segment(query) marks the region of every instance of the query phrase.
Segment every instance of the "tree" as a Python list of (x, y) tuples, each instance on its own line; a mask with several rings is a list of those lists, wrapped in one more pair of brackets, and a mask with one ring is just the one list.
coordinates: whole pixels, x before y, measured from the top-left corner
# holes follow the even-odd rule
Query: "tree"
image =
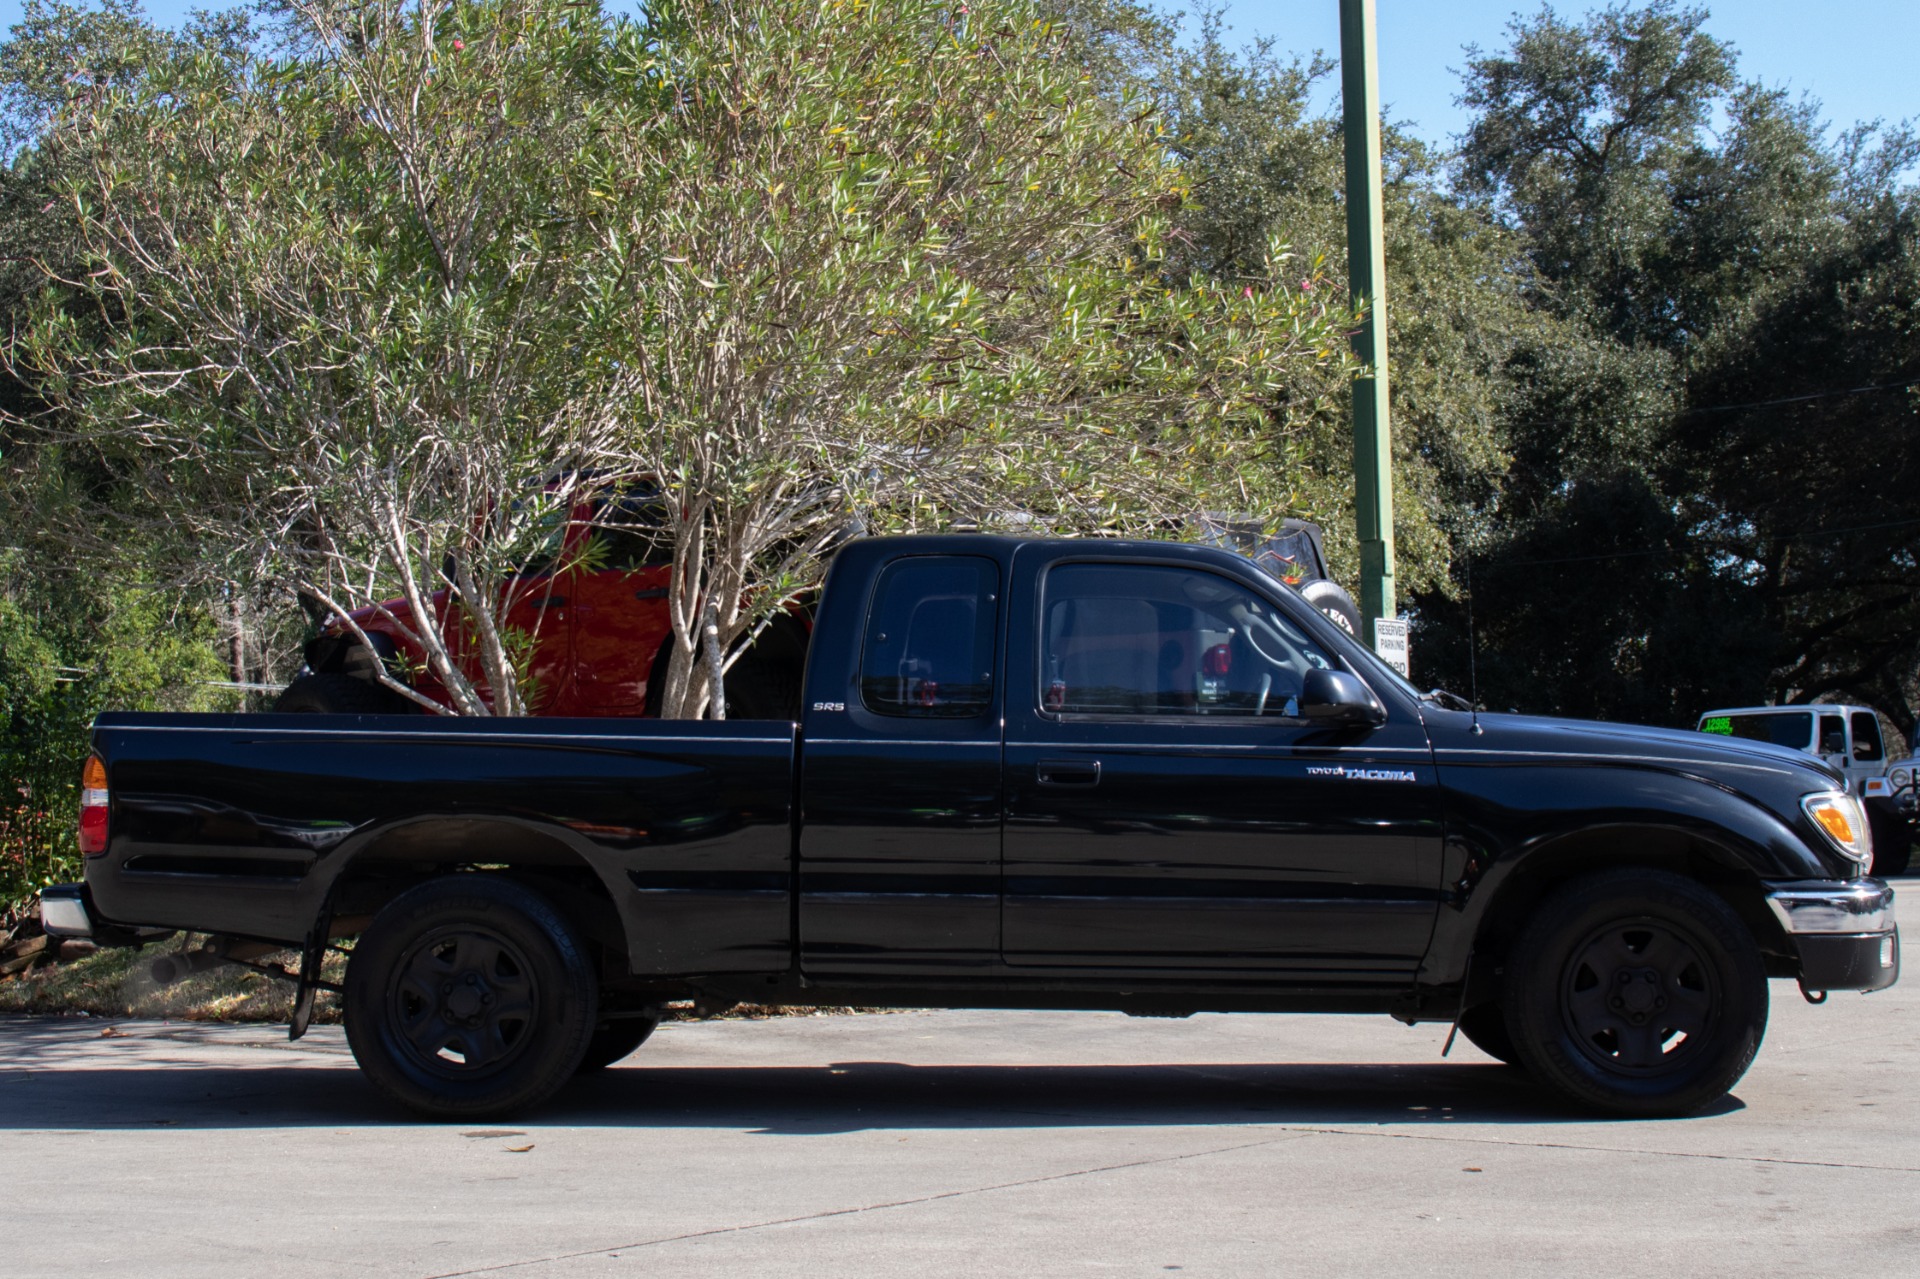
[[(1913, 429), (1914, 403), (1899, 388), (1914, 376), (1915, 342), (1902, 308), (1913, 292), (1911, 138), (1858, 129), (1833, 146), (1823, 140), (1815, 106), (1739, 80), (1732, 51), (1705, 32), (1705, 13), (1663, 2), (1566, 21), (1549, 10), (1514, 25), (1508, 50), (1470, 56), (1464, 100), (1479, 111), (1461, 153), (1461, 180), (1526, 246), (1529, 269), (1520, 284), (1547, 340), (1521, 343), (1502, 371), (1511, 392), (1500, 424), (1514, 464), (1494, 495), (1471, 513), (1476, 614), (1489, 657), (1480, 668), (1495, 701), (1561, 712), (1684, 722), (1708, 705), (1841, 694), (1873, 702), (1908, 732), (1920, 619), (1912, 610), (1920, 498), (1901, 439)], [(1454, 680), (1465, 676), (1464, 610), (1436, 594), (1418, 601), (1430, 653)]]
[(568, 6), (324, 5), (293, 5), (285, 60), (195, 52), (153, 63), (132, 83), (90, 88), (67, 107), (41, 148), (75, 166), (61, 193), (84, 247), (83, 268), (63, 283), (86, 297), (109, 331), (100, 343), (63, 308), (45, 305), (20, 348), (78, 439), (107, 453), (124, 476), (121, 514), (148, 514), (182, 546), (176, 560), (234, 580), (280, 579), (356, 629), (350, 610), (399, 597), (405, 605), (386, 609), (417, 641), (454, 705), (435, 706), (390, 676), (394, 690), (441, 711), (521, 713), (530, 701), (515, 660), (527, 639), (502, 624), (526, 588), (511, 571), (534, 554), (579, 481), (607, 457), (575, 401), (591, 384), (574, 359), (581, 290), (567, 208), (582, 130), (580, 101), (605, 23)]
[[(63, 189), (86, 256), (68, 282), (105, 318), (109, 341), (90, 341), (65, 310), (44, 306), (21, 350), (77, 437), (113, 456), (151, 510), (227, 576), (282, 577), (337, 618), (391, 596), (459, 713), (521, 713), (538, 699), (524, 677), (528, 637), (505, 622), (552, 525), (587, 490), (630, 481), (655, 488), (676, 548), (668, 714), (725, 713), (716, 678), (762, 625), (818, 579), (821, 552), (855, 520), (874, 530), (1015, 519), (1064, 529), (1161, 530), (1247, 466), (1284, 476), (1293, 461), (1267, 426), (1287, 385), (1345, 362), (1340, 312), (1277, 255), (1264, 276), (1226, 286), (1161, 276), (1168, 213), (1183, 193), (1148, 110), (1101, 97), (1057, 26), (1023, 3), (860, 5), (784, 0), (659, 3), (631, 22), (557, 0), (349, 4), (296, 0), (276, 58), (186, 55), (72, 102), (44, 145), (77, 165)], [(478, 679), (461, 670), (466, 649), (482, 655)]]
[[(1522, 297), (1520, 245), (1481, 209), (1465, 205), (1448, 191), (1441, 159), (1405, 132), (1389, 125), (1383, 129), (1385, 219), (1395, 452), (1397, 574), (1405, 591), (1446, 591), (1461, 507), (1494, 491), (1507, 462), (1497, 421), (1509, 394), (1503, 369), (1515, 344), (1540, 325)], [(1164, 47), (1142, 60), (1194, 198), (1178, 215), (1172, 258), (1178, 270), (1227, 283), (1261, 269), (1273, 238), (1291, 243), (1300, 262), (1331, 263), (1335, 293), (1346, 256), (1342, 119), (1313, 111), (1309, 93), (1330, 64), (1281, 58), (1268, 40), (1237, 51), (1227, 47), (1217, 14), (1202, 19), (1198, 40), (1188, 47)], [(1350, 401), (1344, 377), (1330, 368), (1324, 378), (1291, 384), (1276, 422), (1298, 464), (1272, 515), (1305, 513), (1325, 525), (1337, 573), (1355, 572)]]

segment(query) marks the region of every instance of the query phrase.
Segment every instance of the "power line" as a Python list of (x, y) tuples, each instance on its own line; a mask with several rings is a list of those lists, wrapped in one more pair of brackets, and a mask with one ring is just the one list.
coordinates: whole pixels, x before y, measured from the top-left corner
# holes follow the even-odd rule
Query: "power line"
[[(1669, 552), (1669, 547), (1648, 547), (1589, 555), (1512, 560), (1479, 558), (1481, 567), (1503, 568), (1587, 562), (1661, 555)], [(1819, 530), (1814, 530), (1788, 535), (1782, 540), (1795, 541), (1845, 535), (1854, 533), (1920, 525), (1920, 518), (1915, 518)]]
[[(1611, 424), (1636, 421), (1667, 421), (1708, 414), (1732, 412), (1799, 403), (1823, 399), (1905, 389), (1920, 385), (1920, 378), (1911, 378), (1898, 382), (1839, 388), (1830, 388), (1797, 395), (1764, 400), (1676, 409), (1670, 411), (1614, 412), (1604, 420)], [(1492, 416), (1495, 421), (1508, 428), (1564, 425), (1570, 419), (1581, 415), (1575, 412), (1552, 418), (1502, 419), (1496, 409)]]
[(1672, 416), (1681, 417), (1707, 413), (1736, 411), (1754, 408), (1770, 407), (1813, 400), (1881, 391), (1905, 389), (1920, 384), (1920, 378), (1913, 378), (1900, 382), (1823, 390), (1799, 395), (1752, 402), (1710, 406), (1681, 410)]

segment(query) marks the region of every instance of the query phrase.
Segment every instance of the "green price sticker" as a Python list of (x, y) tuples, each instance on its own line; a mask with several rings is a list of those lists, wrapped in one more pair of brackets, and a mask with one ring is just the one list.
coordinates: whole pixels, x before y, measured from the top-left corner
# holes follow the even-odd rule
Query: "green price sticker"
[(1705, 718), (1700, 727), (1702, 732), (1726, 736), (1732, 736), (1732, 729), (1730, 717), (1723, 716)]

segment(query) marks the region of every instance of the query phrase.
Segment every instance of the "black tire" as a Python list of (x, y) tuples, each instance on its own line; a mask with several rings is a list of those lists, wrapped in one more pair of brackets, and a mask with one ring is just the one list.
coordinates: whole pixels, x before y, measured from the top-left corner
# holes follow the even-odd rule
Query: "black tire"
[(648, 1039), (660, 1023), (660, 1015), (656, 1013), (645, 1016), (616, 1018), (603, 1021), (595, 1030), (577, 1070), (581, 1074), (603, 1070), (626, 1058)]
[(1317, 579), (1302, 584), (1298, 589), (1300, 596), (1348, 634), (1359, 639), (1362, 624), (1359, 611), (1351, 596), (1335, 582), (1329, 579)]
[(1504, 1011), (1499, 1004), (1484, 1004), (1465, 1010), (1460, 1016), (1458, 1026), (1460, 1034), (1482, 1052), (1506, 1065), (1519, 1065), (1518, 1054), (1507, 1028)]
[(275, 703), (274, 710), (280, 713), (357, 714), (392, 714), (409, 713), (414, 707), (391, 690), (363, 679), (343, 674), (309, 674), (297, 678), (284, 690)]
[(520, 1112), (548, 1098), (573, 1076), (599, 1023), (596, 976), (584, 944), (573, 924), (544, 897), (516, 881), (485, 874), (454, 874), (412, 888), (382, 909), (356, 946), (347, 971), (344, 1020), (349, 1044), (361, 1069), (380, 1090), (409, 1110), (435, 1119), (478, 1119)]
[(1620, 869), (1573, 881), (1539, 907), (1508, 958), (1507, 1028), (1522, 1067), (1584, 1107), (1619, 1115), (1672, 1116), (1691, 1114), (1724, 1096), (1749, 1068), (1765, 1033), (1769, 995), (1760, 953), (1748, 929), (1726, 903), (1704, 887), (1679, 875), (1647, 869)]

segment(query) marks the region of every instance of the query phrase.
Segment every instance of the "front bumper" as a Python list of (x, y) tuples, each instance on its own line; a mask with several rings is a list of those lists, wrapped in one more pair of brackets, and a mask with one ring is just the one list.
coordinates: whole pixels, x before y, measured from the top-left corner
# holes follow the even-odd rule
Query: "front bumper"
[(1850, 881), (1779, 881), (1768, 885), (1767, 903), (1799, 955), (1801, 985), (1808, 990), (1879, 990), (1893, 985), (1899, 974), (1899, 938), (1894, 912), (1894, 892), (1883, 880), (1865, 879)]

